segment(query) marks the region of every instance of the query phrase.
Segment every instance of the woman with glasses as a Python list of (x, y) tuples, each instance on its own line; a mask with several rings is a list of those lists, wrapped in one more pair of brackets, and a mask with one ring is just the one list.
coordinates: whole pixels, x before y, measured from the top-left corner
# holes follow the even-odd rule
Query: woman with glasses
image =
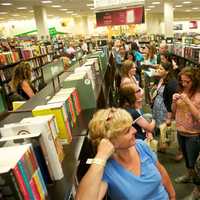
[(133, 121), (131, 115), (126, 111), (122, 109), (109, 108), (100, 110), (95, 114), (89, 124), (89, 131), (90, 137), (97, 150), (95, 158), (87, 160), (91, 165), (88, 171), (81, 181), (76, 196), (76, 200), (102, 200), (107, 192), (111, 200), (148, 200), (175, 200), (175, 192), (167, 172), (164, 167), (160, 164), (155, 155), (143, 141), (135, 139), (136, 130), (132, 125)]
[(119, 99), (120, 103), (120, 107), (121, 107), (127, 110), (131, 115), (134, 121), (133, 127), (137, 130), (136, 137), (136, 139), (140, 139), (145, 140), (146, 138), (151, 140), (153, 137), (152, 133), (153, 133), (155, 126), (155, 120), (147, 121), (142, 115), (144, 114), (141, 112), (143, 97), (143, 95), (140, 88), (130, 83), (131, 84), (126, 84), (121, 87), (120, 90), (120, 97)]
[[(173, 96), (173, 101), (172, 108), (176, 123), (178, 134), (178, 141), (184, 156), (186, 166), (188, 174), (179, 177), (174, 180), (178, 183), (187, 183), (192, 181), (192, 179), (195, 179), (196, 175), (194, 168), (196, 161), (200, 151), (200, 78), (199, 80), (200, 74), (200, 68), (195, 68), (187, 67), (182, 69), (179, 75), (179, 89), (180, 87), (179, 93), (175, 93)], [(200, 193), (197, 186), (194, 190), (188, 199), (200, 199)]]

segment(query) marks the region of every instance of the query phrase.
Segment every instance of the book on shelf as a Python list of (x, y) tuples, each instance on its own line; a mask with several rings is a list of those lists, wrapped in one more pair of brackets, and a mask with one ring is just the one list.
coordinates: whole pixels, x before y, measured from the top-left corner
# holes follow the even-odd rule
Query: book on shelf
[(64, 81), (63, 84), (63, 88), (70, 88), (74, 87), (77, 89), (80, 100), (81, 108), (84, 109), (95, 108), (96, 106), (95, 92), (92, 86), (92, 85), (91, 81), (87, 78), (87, 75), (85, 71), (84, 73), (72, 74), (67, 77)]
[(63, 94), (67, 94), (67, 93), (71, 94), (73, 105), (74, 109), (76, 113), (76, 117), (77, 116), (80, 114), (81, 110), (80, 100), (79, 97), (78, 92), (76, 88), (64, 88), (60, 89), (57, 93), (58, 95)]
[(58, 137), (63, 144), (70, 143), (72, 140), (71, 130), (69, 124), (69, 122), (66, 110), (64, 106), (64, 103), (60, 102), (62, 103), (57, 103), (45, 105), (37, 106), (32, 110), (32, 115), (35, 116), (40, 116), (52, 114), (55, 115), (56, 120), (58, 128)]
[[(28, 200), (39, 200), (46, 199), (47, 195), (47, 190), (43, 179), (41, 175), (40, 169), (39, 167), (31, 144), (26, 144), (24, 145), (20, 145), (8, 147), (1, 147), (0, 150), (0, 194), (4, 200), (14, 199), (17, 200), (23, 200), (21, 199)], [(37, 184), (33, 185), (32, 183), (35, 177), (37, 178)]]
[[(61, 163), (64, 158), (63, 148), (59, 141), (57, 137), (57, 132), (58, 132), (55, 121), (55, 117), (52, 115), (47, 115), (49, 116), (44, 116), (25, 118), (19, 123), (9, 124), (0, 129), (2, 136), (0, 142), (6, 142), (5, 146), (6, 145), (13, 145), (13, 142), (18, 143), (22, 143), (27, 142), (32, 143), (39, 163), (42, 171), (42, 173), (46, 183), (51, 183), (51, 180), (59, 180), (64, 177), (62, 168)], [(34, 128), (37, 126), (37, 129)], [(51, 149), (51, 151), (48, 150)]]
[(82, 73), (86, 72), (88, 77), (90, 80), (92, 84), (93, 89), (95, 89), (95, 78), (94, 74), (92, 70), (92, 66), (87, 66), (83, 65), (83, 66), (75, 68), (74, 72), (75, 74)]
[(68, 114), (68, 118), (70, 125), (71, 128), (73, 128), (76, 122), (76, 116), (74, 108), (71, 97), (71, 95), (67, 93), (68, 94), (55, 94), (55, 96), (53, 96), (53, 97), (49, 102), (48, 100), (48, 104), (63, 102), (67, 113)]

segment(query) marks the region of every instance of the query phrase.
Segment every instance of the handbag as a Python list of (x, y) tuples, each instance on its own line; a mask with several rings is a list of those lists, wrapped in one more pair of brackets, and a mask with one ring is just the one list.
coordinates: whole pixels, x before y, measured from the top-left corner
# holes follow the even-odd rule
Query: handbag
[(159, 142), (162, 144), (168, 143), (168, 146), (172, 146), (177, 145), (177, 137), (176, 122), (174, 121), (172, 121), (170, 125), (165, 124), (167, 123), (163, 123), (159, 126), (160, 132), (160, 138)]
[(158, 147), (158, 141), (156, 139), (152, 139), (150, 140), (146, 139), (144, 140), (146, 143), (150, 148), (153, 152), (157, 153)]

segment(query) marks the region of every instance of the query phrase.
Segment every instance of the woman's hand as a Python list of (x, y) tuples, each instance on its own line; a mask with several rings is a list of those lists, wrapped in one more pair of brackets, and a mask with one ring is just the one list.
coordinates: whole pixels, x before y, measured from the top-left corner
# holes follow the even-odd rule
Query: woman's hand
[(182, 96), (178, 93), (174, 93), (172, 99), (175, 104), (181, 97)]
[(153, 134), (152, 133), (147, 131), (146, 134), (146, 136), (147, 140), (151, 141), (153, 138)]
[(189, 98), (186, 94), (181, 94), (180, 97), (186, 104), (189, 104), (191, 102)]
[(105, 160), (109, 160), (107, 159), (113, 154), (115, 149), (114, 148), (113, 144), (111, 143), (109, 139), (105, 139), (105, 138), (101, 140), (98, 146), (98, 148), (96, 158), (100, 158)]

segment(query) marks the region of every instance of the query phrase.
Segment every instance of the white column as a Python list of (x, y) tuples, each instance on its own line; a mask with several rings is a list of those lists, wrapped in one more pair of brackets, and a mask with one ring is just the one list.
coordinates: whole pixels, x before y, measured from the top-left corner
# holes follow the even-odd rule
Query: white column
[(174, 16), (173, 5), (173, 1), (171, 0), (165, 0), (164, 3), (164, 25), (165, 29), (164, 27), (165, 36), (168, 37), (173, 37), (173, 26)]
[(151, 13), (147, 12), (146, 15), (146, 21), (147, 33), (150, 34), (160, 34), (161, 32), (160, 26), (161, 20), (161, 15), (159, 14)]
[(35, 6), (34, 9), (34, 15), (36, 23), (36, 25), (38, 33), (38, 37), (40, 40), (42, 36), (47, 37), (45, 36), (49, 36), (48, 28), (47, 23), (47, 16), (46, 11), (43, 7), (39, 6)]
[(83, 16), (82, 19), (82, 28), (83, 34), (87, 35), (89, 33), (88, 22), (88, 17), (87, 16)]

